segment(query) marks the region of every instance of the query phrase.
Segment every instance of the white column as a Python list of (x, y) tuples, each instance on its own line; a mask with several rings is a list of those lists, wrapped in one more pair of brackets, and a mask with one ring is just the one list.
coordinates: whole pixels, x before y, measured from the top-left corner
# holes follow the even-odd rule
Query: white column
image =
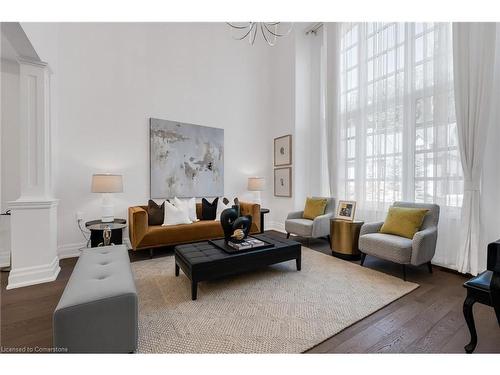
[(50, 113), (50, 83), (49, 70), (46, 63), (27, 60), (19, 60), (20, 71), (20, 158), (21, 196), (15, 201), (8, 203), (11, 210), (11, 267), (7, 289), (31, 285), (55, 280), (60, 270), (57, 252), (57, 200), (53, 198), (51, 187), (51, 136)]

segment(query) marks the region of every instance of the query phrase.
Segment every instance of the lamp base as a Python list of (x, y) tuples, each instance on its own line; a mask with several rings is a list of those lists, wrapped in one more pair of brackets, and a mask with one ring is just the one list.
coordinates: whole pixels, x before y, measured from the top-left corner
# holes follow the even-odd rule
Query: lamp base
[(101, 207), (102, 209), (102, 216), (101, 221), (105, 223), (112, 222), (114, 221), (114, 208), (111, 202), (110, 198), (107, 194), (103, 194), (103, 203)]

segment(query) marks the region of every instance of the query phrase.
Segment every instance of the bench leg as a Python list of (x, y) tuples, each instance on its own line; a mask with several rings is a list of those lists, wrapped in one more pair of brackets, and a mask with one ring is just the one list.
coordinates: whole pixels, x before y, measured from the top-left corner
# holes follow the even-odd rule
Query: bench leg
[(464, 348), (467, 353), (471, 353), (474, 351), (477, 344), (477, 334), (474, 321), (473, 312), (473, 304), (475, 303), (475, 299), (468, 295), (464, 302), (463, 309), (464, 316), (471, 335), (471, 341)]
[(197, 298), (197, 282), (192, 281), (191, 284), (191, 288), (192, 300), (196, 300)]
[(296, 267), (299, 272), (301, 269), (301, 257), (297, 258), (296, 259)]
[(175, 267), (175, 275), (176, 277), (179, 276), (179, 266), (176, 262)]
[(286, 238), (289, 239), (290, 235), (290, 233), (287, 233)]

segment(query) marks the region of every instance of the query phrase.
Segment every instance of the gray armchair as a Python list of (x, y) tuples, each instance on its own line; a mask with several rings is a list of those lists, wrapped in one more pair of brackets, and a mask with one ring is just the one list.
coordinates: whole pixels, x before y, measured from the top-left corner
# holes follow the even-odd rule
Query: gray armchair
[(330, 219), (334, 216), (335, 202), (334, 198), (326, 197), (327, 203), (324, 214), (317, 217), (313, 220), (303, 218), (303, 210), (289, 213), (285, 222), (285, 230), (287, 233), (287, 238), (289, 238), (290, 234), (295, 234), (302, 237), (309, 238), (330, 237)]
[(420, 231), (417, 232), (412, 239), (389, 234), (378, 233), (382, 226), (383, 222), (364, 224), (361, 229), (359, 240), (359, 249), (361, 253), (361, 265), (363, 265), (366, 255), (370, 255), (397, 263), (403, 265), (403, 277), (406, 281), (406, 265), (411, 265), (418, 266), (426, 263), (431, 274), (432, 270), (431, 260), (435, 253), (438, 231), (438, 226), (440, 207), (435, 204), (425, 204), (406, 202), (396, 202), (392, 205), (396, 207), (421, 208), (429, 209), (429, 211), (425, 216)]

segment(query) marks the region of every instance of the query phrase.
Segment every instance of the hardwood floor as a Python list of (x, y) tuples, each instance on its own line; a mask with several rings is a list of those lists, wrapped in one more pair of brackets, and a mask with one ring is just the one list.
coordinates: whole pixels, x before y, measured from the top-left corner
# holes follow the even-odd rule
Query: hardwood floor
[[(462, 313), (462, 304), (465, 297), (465, 291), (462, 285), (466, 278), (458, 274), (435, 267), (433, 274), (429, 274), (425, 266), (418, 268), (408, 267), (407, 272), (407, 279), (420, 285), (418, 289), (394, 302), (309, 350), (310, 353), (464, 353), (463, 346), (469, 341), (469, 334)], [(61, 272), (55, 282), (11, 290), (6, 290), (8, 273), (2, 271), (0, 299), (1, 305), (0, 318), (1, 322), (0, 343), (3, 349), (15, 347), (48, 348), (52, 347), (52, 313), (56, 306), (76, 262), (74, 258), (61, 260)], [(500, 330), (493, 309), (476, 303), (474, 307), (475, 319), (479, 338), (476, 353), (500, 353)], [(401, 270), (400, 266), (370, 257), (366, 257), (365, 266), (396, 276), (401, 278)], [(323, 240), (302, 240), (295, 238), (307, 246), (318, 251), (331, 254), (328, 243)], [(131, 261), (148, 259), (149, 255), (147, 251), (131, 253)], [(154, 256), (172, 256), (172, 249), (157, 249)], [(284, 235), (274, 231), (278, 235)]]

